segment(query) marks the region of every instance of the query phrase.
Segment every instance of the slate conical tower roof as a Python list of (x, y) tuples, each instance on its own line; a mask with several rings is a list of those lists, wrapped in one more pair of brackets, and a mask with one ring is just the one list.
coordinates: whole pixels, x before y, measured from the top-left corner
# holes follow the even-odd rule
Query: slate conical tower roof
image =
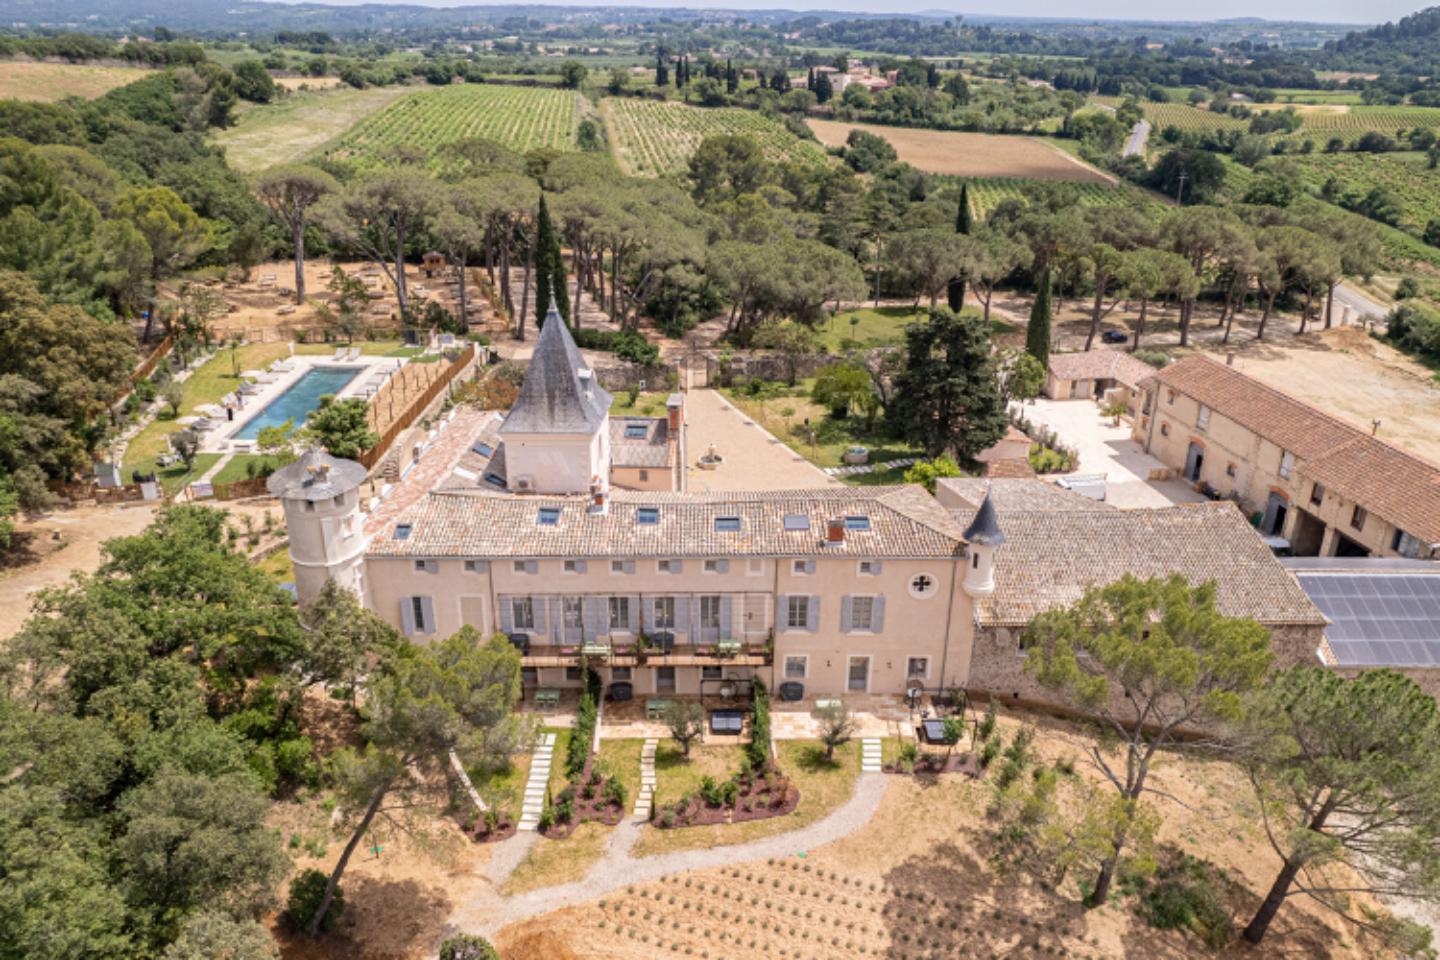
[(975, 516), (963, 535), (968, 543), (996, 546), (1003, 544), (1005, 539), (999, 524), (997, 512), (993, 502), (993, 493), (987, 489), (986, 495)]
[(573, 434), (594, 433), (605, 424), (612, 398), (597, 382), (591, 369), (586, 363), (552, 301), (541, 330), (517, 400), (499, 429), (501, 433), (540, 433)]

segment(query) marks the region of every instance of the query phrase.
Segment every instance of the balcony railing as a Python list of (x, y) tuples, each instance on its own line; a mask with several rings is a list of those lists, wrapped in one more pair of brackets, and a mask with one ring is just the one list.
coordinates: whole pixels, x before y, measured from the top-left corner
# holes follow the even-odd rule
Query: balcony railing
[(687, 637), (680, 641), (666, 633), (637, 637), (600, 637), (574, 642), (556, 642), (552, 638), (516, 633), (510, 635), (511, 641), (522, 654), (522, 662), (527, 666), (575, 666), (583, 660), (620, 666), (720, 664), (729, 662), (755, 666), (768, 665), (773, 661), (773, 642), (769, 637), (727, 638), (689, 642)]

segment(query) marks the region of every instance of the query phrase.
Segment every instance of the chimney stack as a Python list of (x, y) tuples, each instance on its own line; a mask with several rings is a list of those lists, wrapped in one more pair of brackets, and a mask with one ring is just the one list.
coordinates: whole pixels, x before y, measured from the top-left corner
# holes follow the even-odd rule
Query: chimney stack
[(827, 530), (826, 541), (827, 545), (839, 545), (844, 543), (845, 537), (845, 523), (843, 518), (833, 518), (827, 521)]
[(668, 428), (672, 435), (677, 434), (681, 427), (683, 404), (683, 399), (680, 393), (673, 393), (667, 399)]

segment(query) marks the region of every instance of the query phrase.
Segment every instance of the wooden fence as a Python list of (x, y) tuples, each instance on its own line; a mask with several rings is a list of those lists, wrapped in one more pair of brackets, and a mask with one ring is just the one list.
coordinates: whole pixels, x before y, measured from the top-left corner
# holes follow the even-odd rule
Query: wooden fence
[(360, 456), (359, 461), (367, 470), (373, 469), (400, 435), (418, 419), (429, 406), (476, 357), (476, 346), (472, 343), (467, 345), (458, 358), (451, 363), (430, 386), (410, 403), (381, 435), (379, 442)]
[(135, 384), (151, 375), (160, 362), (173, 349), (173, 337), (168, 333), (161, 342), (146, 357), (141, 363), (130, 375), (128, 384), (117, 394), (112, 403), (120, 403), (132, 392)]

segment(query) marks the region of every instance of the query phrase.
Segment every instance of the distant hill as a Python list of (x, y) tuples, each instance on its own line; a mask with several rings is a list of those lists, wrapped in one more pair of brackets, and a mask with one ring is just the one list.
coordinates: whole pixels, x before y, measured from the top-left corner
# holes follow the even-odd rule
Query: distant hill
[(1428, 8), (1405, 17), (1398, 21), (1351, 33), (1340, 39), (1326, 44), (1324, 54), (1326, 65), (1333, 68), (1434, 76), (1440, 72), (1440, 6)]

